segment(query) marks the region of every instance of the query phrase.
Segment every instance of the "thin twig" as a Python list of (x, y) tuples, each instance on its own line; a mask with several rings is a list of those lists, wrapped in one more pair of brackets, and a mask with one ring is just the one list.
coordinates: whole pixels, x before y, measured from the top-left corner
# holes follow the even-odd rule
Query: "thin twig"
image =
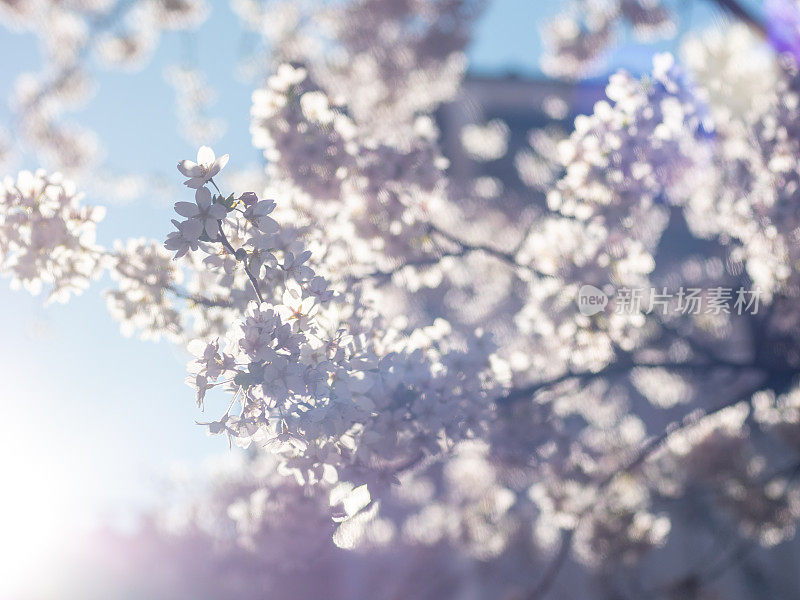
[(500, 406), (509, 404), (529, 398), (539, 391), (565, 382), (572, 379), (578, 379), (582, 380), (626, 373), (636, 368), (658, 368), (674, 370), (705, 371), (724, 368), (741, 369), (758, 368), (754, 365), (739, 363), (720, 359), (713, 362), (703, 363), (671, 362), (636, 362), (627, 360), (613, 363), (598, 371), (589, 371), (578, 373), (568, 372), (549, 380), (539, 382), (520, 388), (511, 389), (504, 395), (496, 399), (495, 403)]
[[(743, 401), (751, 402), (753, 393), (760, 389), (761, 384), (753, 389), (707, 411), (693, 411), (684, 416), (681, 420), (671, 423), (658, 435), (652, 438), (622, 467), (603, 478), (597, 485), (598, 498), (604, 493), (609, 486), (617, 477), (628, 473), (637, 468), (662, 447), (668, 438), (677, 432), (696, 424), (702, 419), (718, 413)], [(528, 596), (529, 600), (537, 600), (545, 596), (554, 583), (570, 552), (575, 531), (581, 522), (594, 506), (593, 504), (578, 514), (578, 523), (570, 530), (564, 532), (562, 536), (562, 546), (540, 582)]]
[[(260, 304), (264, 302), (262, 295), (258, 287), (257, 281), (247, 265), (246, 260), (242, 260), (243, 267), (251, 283)], [(222, 222), (221, 219), (218, 223), (219, 232), (223, 246), (231, 253), (236, 260), (239, 260), (236, 253), (226, 236), (222, 228)]]
[[(218, 228), (222, 244), (236, 260), (241, 262), (248, 277), (251, 283), (255, 293), (260, 304), (264, 302), (263, 298), (258, 286), (258, 281), (248, 267), (246, 259), (240, 260), (225, 234), (222, 227), (222, 220), (218, 220)], [(224, 197), (224, 195), (214, 180), (211, 177), (210, 182), (221, 196)]]
[(561, 569), (565, 563), (568, 557), (574, 535), (574, 528), (563, 532), (559, 549), (539, 582), (527, 597), (528, 600), (537, 600), (547, 594), (552, 586), (555, 582)]

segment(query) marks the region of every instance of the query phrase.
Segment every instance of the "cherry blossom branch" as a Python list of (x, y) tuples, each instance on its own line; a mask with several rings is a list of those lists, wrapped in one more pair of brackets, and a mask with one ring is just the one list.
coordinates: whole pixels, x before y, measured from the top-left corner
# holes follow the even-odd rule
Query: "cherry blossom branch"
[[(212, 308), (216, 307), (221, 308), (228, 308), (232, 306), (230, 302), (227, 302), (220, 299), (212, 299), (198, 295), (192, 294), (186, 290), (172, 284), (160, 285), (162, 290), (170, 293), (177, 297), (194, 303), (200, 305)], [(112, 253), (106, 253), (107, 256), (118, 261), (116, 267), (117, 271), (125, 277), (136, 281), (144, 285), (154, 285), (147, 281), (145, 277), (125, 270), (119, 265), (119, 255)]]
[[(753, 394), (761, 387), (760, 385), (723, 403), (712, 409), (706, 411), (700, 410), (690, 412), (678, 421), (670, 423), (661, 433), (649, 440), (629, 462), (620, 469), (612, 472), (598, 482), (596, 488), (598, 496), (602, 496), (615, 479), (636, 469), (658, 450), (674, 434), (698, 423), (703, 419), (714, 415), (743, 401), (751, 403)], [(577, 522), (573, 528), (562, 533), (562, 540), (560, 549), (547, 569), (541, 581), (531, 593), (528, 600), (538, 600), (545, 597), (555, 582), (571, 550), (575, 532), (580, 523), (591, 510), (594, 504), (582, 510), (577, 516)]]
[(519, 262), (516, 253), (506, 252), (485, 244), (474, 244), (466, 241), (440, 228), (432, 223), (428, 223), (429, 232), (436, 234), (458, 247), (454, 250), (446, 250), (435, 255), (427, 256), (404, 262), (388, 270), (377, 269), (365, 274), (348, 278), (349, 282), (353, 283), (373, 279), (387, 281), (406, 268), (432, 266), (440, 263), (443, 258), (461, 258), (473, 253), (483, 253), (493, 257), (507, 264), (513, 268), (520, 268), (544, 277), (549, 276), (539, 272), (530, 266)]
[(223, 245), (237, 261), (241, 262), (248, 277), (260, 304), (264, 302), (262, 295), (259, 289), (257, 280), (247, 265), (246, 260), (239, 257), (227, 238), (222, 228), (222, 221), (218, 221), (219, 234)]
[(538, 583), (527, 597), (527, 600), (538, 600), (546, 595), (552, 587), (556, 580), (569, 555), (571, 548), (575, 530), (571, 529), (562, 532), (560, 544), (558, 551), (546, 569), (544, 574)]
[(122, 266), (122, 256), (116, 252), (110, 252), (102, 249), (98, 250), (81, 244), (81, 248), (83, 252), (94, 255), (98, 259), (105, 258), (114, 262), (114, 269), (126, 278), (147, 286), (159, 286), (164, 292), (168, 292), (179, 298), (204, 306), (211, 308), (228, 308), (232, 306), (231, 302), (218, 298), (214, 299), (191, 293), (173, 284), (161, 284), (148, 281), (143, 275), (129, 271)]
[[(219, 233), (222, 244), (237, 261), (241, 262), (248, 277), (260, 304), (264, 302), (263, 297), (259, 289), (257, 280), (247, 265), (246, 258), (242, 259), (235, 249), (232, 246), (225, 234), (222, 227), (222, 220), (218, 220), (217, 223)], [(224, 196), (220, 189), (212, 177), (209, 181), (223, 198)]]
[(36, 107), (52, 92), (57, 90), (59, 86), (66, 82), (70, 76), (78, 70), (80, 61), (87, 57), (92, 44), (98, 35), (113, 27), (136, 3), (130, 0), (119, 0), (109, 12), (94, 21), (86, 38), (76, 53), (74, 61), (68, 66), (64, 68), (25, 105), (23, 114), (29, 112)]
[(450, 242), (457, 245), (461, 248), (459, 255), (463, 255), (472, 252), (482, 252), (508, 263), (516, 267), (528, 268), (526, 265), (520, 264), (517, 260), (515, 255), (498, 249), (489, 245), (469, 243), (453, 234), (442, 229), (433, 223), (429, 223), (428, 225), (431, 232), (436, 233)]
[(753, 394), (763, 387), (762, 383), (708, 410), (699, 409), (691, 411), (679, 420), (668, 424), (663, 431), (643, 445), (634, 457), (622, 468), (607, 475), (599, 484), (599, 489), (605, 489), (617, 476), (629, 473), (642, 464), (666, 442), (670, 436), (691, 426), (698, 424), (701, 420), (719, 413), (741, 402), (751, 404)]
[(719, 364), (723, 363), (730, 362), (720, 356), (709, 346), (687, 335), (683, 335), (677, 328), (663, 321), (663, 319), (659, 319), (659, 324), (662, 329), (673, 335), (679, 340), (685, 341), (695, 353), (700, 355), (708, 360)]
[[(646, 591), (647, 598), (654, 595), (663, 596), (670, 596), (681, 593), (691, 586), (695, 588), (701, 584), (707, 584), (721, 577), (731, 568), (744, 559), (751, 553), (757, 549), (757, 545), (753, 540), (743, 539), (735, 546), (731, 552), (714, 566), (698, 569), (683, 576), (677, 581), (663, 584)], [(757, 483), (763, 485), (772, 481), (777, 478), (787, 476), (790, 480), (800, 475), (800, 462), (796, 462), (772, 474), (764, 481)], [(726, 546), (734, 540), (726, 540)], [(715, 561), (706, 561), (707, 564)]]
[(422, 257), (402, 263), (388, 270), (377, 269), (362, 275), (348, 277), (348, 282), (355, 283), (373, 279), (381, 281), (389, 281), (395, 275), (407, 268), (431, 266), (438, 264), (443, 258), (450, 257), (462, 257), (466, 255), (467, 251), (464, 247), (459, 250), (454, 252), (446, 252), (436, 255)]
[(719, 359), (713, 362), (703, 363), (669, 362), (636, 362), (632, 360), (626, 360), (610, 364), (606, 367), (598, 371), (588, 371), (580, 373), (567, 372), (552, 379), (535, 383), (525, 387), (512, 389), (495, 401), (499, 406), (506, 405), (529, 398), (539, 391), (565, 382), (572, 379), (578, 379), (582, 380), (598, 378), (626, 373), (636, 368), (656, 368), (680, 370), (706, 371), (711, 369), (724, 368), (738, 369), (759, 368), (755, 365), (740, 363)]

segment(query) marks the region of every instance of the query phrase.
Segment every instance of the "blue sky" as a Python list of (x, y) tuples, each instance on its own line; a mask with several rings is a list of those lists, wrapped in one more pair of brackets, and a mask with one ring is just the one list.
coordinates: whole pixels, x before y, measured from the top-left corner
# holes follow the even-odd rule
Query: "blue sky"
[[(158, 474), (177, 461), (196, 465), (209, 456), (227, 452), (225, 440), (207, 437), (192, 421), (200, 416), (194, 406), (192, 391), (183, 383), (187, 355), (170, 345), (122, 338), (117, 324), (109, 316), (100, 292), (106, 287), (103, 280), (66, 305), (42, 306), (42, 299), (9, 290), (7, 280), (0, 280), (0, 327), (4, 342), (0, 347), (1, 453), (14, 456), (45, 478), (56, 472), (68, 475), (73, 484), (57, 491), (56, 503), (65, 497), (84, 504), (87, 511), (114, 516), (123, 507), (137, 506), (152, 499)], [(180, 158), (193, 158), (196, 152), (177, 132), (173, 92), (162, 76), (165, 67), (183, 61), (187, 47), (193, 48), (193, 60), (204, 69), (219, 98), (211, 113), (227, 119), (227, 135), (214, 146), (218, 153), (230, 152), (232, 165), (243, 167), (255, 162), (257, 155), (250, 145), (248, 130), (250, 87), (233, 78), (231, 66), (240, 58), (241, 34), (226, 4), (219, 3), (193, 43), (188, 45), (185, 34), (166, 35), (149, 67), (135, 74), (97, 70), (99, 90), (87, 107), (74, 115), (75, 120), (101, 133), (109, 167), (118, 171), (160, 173), (179, 187), (181, 179), (174, 166)], [(537, 74), (541, 47), (539, 29), (542, 19), (557, 13), (560, 3), (541, 0), (497, 0), (480, 21), (476, 38), (469, 50), (471, 68), (482, 73)], [(143, 236), (162, 240), (170, 227), (171, 206), (157, 199), (143, 198), (127, 205), (109, 204), (108, 215), (99, 230), (100, 243), (110, 244), (113, 239)], [(38, 68), (38, 51), (31, 36), (0, 30), (0, 55), (16, 57), (0, 71), (0, 95), (7, 97), (18, 74)], [(646, 69), (652, 51), (672, 48), (670, 44), (646, 47), (628, 42), (615, 54), (614, 63), (636, 70)], [(708, 12), (704, 3), (693, 9), (692, 24), (709, 23)], [(8, 123), (8, 108), (0, 105), (0, 123)], [(107, 198), (86, 198), (88, 203), (107, 204)]]

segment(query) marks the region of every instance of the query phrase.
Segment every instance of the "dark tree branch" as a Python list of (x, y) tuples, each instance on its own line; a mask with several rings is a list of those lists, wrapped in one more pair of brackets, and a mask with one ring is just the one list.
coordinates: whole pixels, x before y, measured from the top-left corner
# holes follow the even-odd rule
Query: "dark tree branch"
[(215, 299), (193, 294), (184, 289), (172, 284), (162, 284), (150, 282), (141, 273), (128, 271), (122, 267), (119, 255), (112, 253), (105, 253), (105, 255), (117, 261), (115, 268), (117, 272), (124, 277), (138, 282), (143, 285), (148, 286), (158, 287), (165, 292), (170, 293), (177, 297), (203, 306), (225, 308), (231, 307), (230, 302), (220, 299)]
[(584, 380), (628, 373), (636, 368), (656, 368), (702, 372), (723, 368), (734, 369), (757, 369), (756, 365), (735, 362), (720, 358), (703, 363), (673, 362), (636, 362), (631, 359), (627, 359), (612, 363), (598, 371), (589, 371), (580, 373), (568, 372), (549, 380), (535, 383), (525, 387), (512, 389), (495, 401), (500, 406), (531, 398), (535, 393), (573, 379)]
[[(629, 473), (637, 468), (662, 447), (668, 438), (674, 434), (696, 424), (702, 419), (716, 414), (741, 402), (751, 402), (752, 395), (762, 387), (759, 385), (750, 390), (731, 399), (710, 410), (698, 410), (688, 413), (681, 419), (668, 425), (660, 434), (652, 438), (642, 446), (638, 452), (621, 468), (610, 473), (597, 483), (597, 492), (600, 497), (609, 486), (618, 476)], [(591, 506), (578, 515), (578, 523), (573, 529), (562, 532), (562, 544), (557, 554), (547, 569), (540, 582), (527, 598), (530, 600), (537, 600), (544, 598), (554, 583), (571, 550), (574, 533), (582, 520), (591, 510)], [(727, 563), (721, 566), (723, 571), (733, 565)], [(746, 551), (742, 553), (736, 552), (734, 558), (742, 556)], [(712, 571), (712, 577), (719, 576)]]
[(539, 582), (531, 592), (526, 596), (527, 600), (538, 600), (546, 595), (552, 587), (558, 576), (569, 555), (571, 548), (575, 529), (562, 532), (562, 536), (559, 549), (548, 566)]
[(475, 253), (482, 253), (501, 261), (512, 268), (517, 268), (526, 270), (542, 277), (550, 277), (549, 275), (536, 271), (533, 267), (519, 262), (515, 253), (507, 252), (486, 244), (476, 244), (468, 242), (440, 228), (432, 223), (427, 223), (429, 233), (437, 235), (457, 248), (449, 250), (444, 250), (437, 254), (422, 257), (402, 263), (388, 270), (375, 270), (365, 274), (348, 278), (351, 283), (359, 282), (372, 279), (384, 282), (390, 280), (396, 274), (406, 268), (432, 266), (437, 264), (446, 257), (459, 258)]

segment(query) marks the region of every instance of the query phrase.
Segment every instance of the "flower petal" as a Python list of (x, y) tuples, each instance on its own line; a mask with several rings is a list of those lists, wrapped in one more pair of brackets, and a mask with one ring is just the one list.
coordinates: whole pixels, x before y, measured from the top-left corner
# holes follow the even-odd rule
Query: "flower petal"
[(203, 226), (209, 238), (213, 240), (216, 240), (218, 236), (218, 224), (216, 219), (208, 217), (203, 220)]
[(213, 149), (207, 146), (201, 146), (198, 151), (197, 158), (197, 162), (201, 165), (208, 167), (215, 162), (215, 155)]
[(198, 189), (202, 187), (206, 184), (206, 180), (201, 177), (194, 177), (184, 182), (187, 187), (194, 189)]
[(209, 209), (209, 214), (213, 217), (218, 220), (223, 219), (227, 215), (227, 211), (225, 207), (221, 204), (215, 204)]
[(202, 167), (196, 163), (192, 161), (188, 160), (183, 160), (178, 163), (177, 169), (185, 176), (188, 177), (197, 177), (202, 175), (203, 171)]
[(182, 223), (181, 233), (183, 238), (186, 240), (196, 241), (202, 232), (203, 226), (199, 220), (195, 219)]
[(188, 202), (177, 202), (174, 206), (175, 211), (180, 215), (184, 217), (191, 218), (196, 216), (199, 212), (198, 206), (196, 204)]
[(207, 209), (211, 205), (212, 201), (212, 195), (210, 191), (205, 187), (201, 187), (196, 190), (195, 196), (195, 200), (197, 204), (200, 209)]
[(278, 222), (270, 217), (262, 217), (259, 218), (256, 226), (259, 231), (266, 234), (271, 234), (277, 232), (279, 228)]

